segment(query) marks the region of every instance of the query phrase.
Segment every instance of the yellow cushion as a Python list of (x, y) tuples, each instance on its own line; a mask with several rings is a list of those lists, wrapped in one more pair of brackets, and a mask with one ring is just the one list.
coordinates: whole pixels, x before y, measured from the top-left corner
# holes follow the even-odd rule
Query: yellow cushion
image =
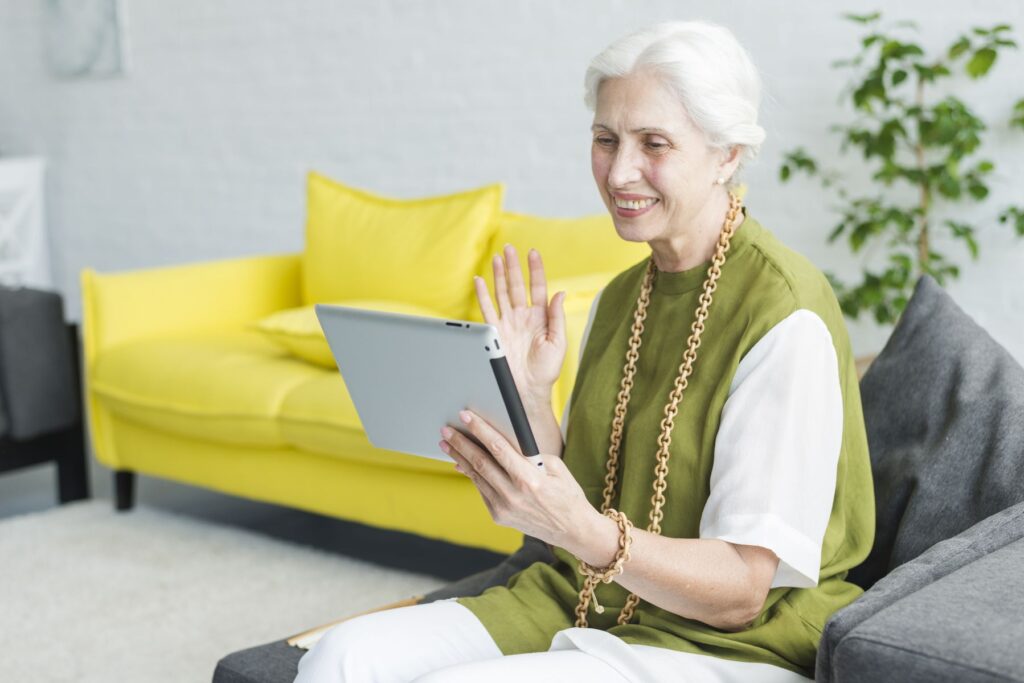
[[(548, 218), (508, 212), (502, 212), (499, 227), (477, 272), (486, 280), (493, 296), (493, 269), (491, 263), (493, 256), (502, 252), (505, 243), (510, 243), (516, 248), (525, 282), (529, 288), (528, 252), (531, 247), (537, 249), (543, 260), (546, 277), (549, 283), (548, 294), (550, 298), (557, 290), (550, 285), (552, 280), (602, 273), (617, 274), (650, 255), (650, 247), (644, 242), (635, 243), (624, 240), (617, 233), (610, 215), (602, 214), (577, 218)], [(474, 305), (470, 311), (469, 320), (478, 321), (483, 319), (474, 296)]]
[[(272, 341), (299, 358), (336, 371), (337, 366), (316, 315), (314, 305), (305, 306), (278, 311), (252, 324), (251, 327), (263, 333)], [(425, 307), (398, 301), (368, 300), (346, 300), (332, 303), (359, 308), (421, 316), (444, 317), (436, 311)]]
[(285, 444), (277, 419), (280, 404), (294, 388), (328, 371), (295, 359), (255, 331), (203, 333), (130, 342), (101, 351), (96, 359), (90, 387), (109, 411), (119, 418), (166, 432), (217, 442), (255, 446), (280, 446)]
[(618, 271), (608, 271), (548, 280), (549, 297), (559, 291), (566, 291), (565, 305), (567, 310), (578, 303), (582, 307), (589, 312), (589, 308), (598, 292), (604, 288), (618, 273)]
[(337, 371), (320, 375), (304, 382), (289, 393), (280, 407), (279, 419), (282, 436), (291, 445), (300, 450), (334, 456), (379, 466), (444, 474), (454, 474), (452, 463), (376, 448), (369, 442), (341, 375)]
[(472, 277), (494, 233), (504, 192), (504, 183), (497, 183), (453, 194), (409, 200), (387, 198), (347, 186), (311, 171), (308, 176), (306, 243), (302, 267), (303, 302), (307, 304), (350, 299), (387, 299), (425, 306), (445, 317), (464, 318), (474, 300)]

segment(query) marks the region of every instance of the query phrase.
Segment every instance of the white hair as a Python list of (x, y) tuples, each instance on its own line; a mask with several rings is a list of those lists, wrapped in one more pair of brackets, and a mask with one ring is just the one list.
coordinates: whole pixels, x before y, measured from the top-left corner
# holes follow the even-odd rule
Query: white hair
[(765, 131), (757, 122), (762, 87), (760, 76), (748, 53), (728, 28), (705, 21), (669, 21), (647, 27), (614, 41), (591, 61), (584, 79), (584, 102), (589, 110), (595, 111), (599, 86), (606, 78), (623, 77), (645, 68), (649, 69), (676, 94), (684, 109), (711, 147), (726, 151), (736, 145), (741, 147), (740, 164), (728, 184), (732, 188), (745, 164), (755, 158), (765, 137)]

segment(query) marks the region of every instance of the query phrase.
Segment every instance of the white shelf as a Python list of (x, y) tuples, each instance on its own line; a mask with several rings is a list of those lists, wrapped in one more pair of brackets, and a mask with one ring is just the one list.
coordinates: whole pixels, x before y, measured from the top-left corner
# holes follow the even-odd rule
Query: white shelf
[(19, 285), (47, 289), (53, 289), (44, 207), (44, 192), (45, 160), (37, 157), (0, 158), (0, 283), (13, 286)]

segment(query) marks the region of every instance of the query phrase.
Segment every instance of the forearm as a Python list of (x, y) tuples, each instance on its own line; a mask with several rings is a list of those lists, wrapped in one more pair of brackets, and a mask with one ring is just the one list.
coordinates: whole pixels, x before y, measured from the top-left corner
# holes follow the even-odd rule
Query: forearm
[[(732, 545), (719, 539), (669, 538), (633, 527), (629, 561), (615, 581), (643, 600), (680, 616), (697, 620), (722, 630), (739, 630), (755, 617), (758, 612), (748, 565)], [(576, 557), (596, 567), (605, 567), (611, 563), (618, 548), (619, 531), (615, 521), (596, 512), (591, 524), (562, 546)]]
[(538, 447), (541, 453), (562, 456), (564, 445), (560, 426), (552, 408), (550, 389), (545, 396), (543, 392), (535, 396), (524, 396), (523, 401), (525, 410)]

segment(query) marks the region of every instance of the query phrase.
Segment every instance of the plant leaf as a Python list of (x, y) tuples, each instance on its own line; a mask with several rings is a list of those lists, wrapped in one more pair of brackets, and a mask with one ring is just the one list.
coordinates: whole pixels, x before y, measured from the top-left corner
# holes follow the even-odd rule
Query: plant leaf
[(1000, 214), (998, 219), (1001, 224), (1013, 220), (1016, 233), (1020, 237), (1024, 237), (1024, 207), (1010, 206)]
[(984, 199), (989, 193), (988, 188), (984, 185), (977, 181), (970, 181), (968, 187), (968, 191), (973, 198), (979, 201)]
[(963, 36), (950, 47), (947, 55), (948, 59), (952, 60), (957, 58), (970, 49), (971, 45), (969, 38), (967, 36)]
[(986, 47), (979, 50), (975, 53), (966, 65), (966, 69), (971, 78), (979, 78), (987, 73), (993, 64), (996, 58), (996, 53), (994, 49)]
[(956, 237), (965, 241), (972, 259), (977, 260), (979, 253), (979, 247), (974, 235), (975, 231), (973, 227), (969, 225), (950, 220), (946, 220), (945, 223)]
[(859, 15), (847, 13), (842, 15), (845, 19), (859, 23), (865, 24), (870, 23), (879, 19), (881, 15), (879, 11), (874, 13), (863, 15)]
[(1010, 122), (1010, 127), (1018, 127), (1024, 129), (1024, 99), (1022, 99), (1016, 103), (1014, 107), (1014, 114)]

